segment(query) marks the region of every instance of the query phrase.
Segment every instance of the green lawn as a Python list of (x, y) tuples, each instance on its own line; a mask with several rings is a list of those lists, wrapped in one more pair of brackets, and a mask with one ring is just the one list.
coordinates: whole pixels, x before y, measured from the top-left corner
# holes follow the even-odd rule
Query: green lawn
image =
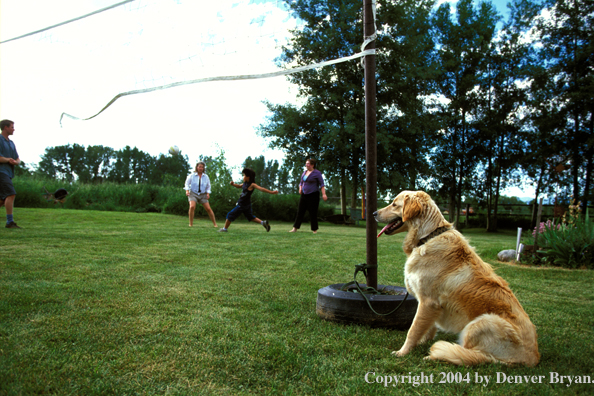
[[(353, 325), (347, 326), (324, 321), (315, 314), (317, 290), (327, 285), (351, 281), (355, 265), (365, 261), (365, 230), (361, 227), (334, 226), (323, 222), (317, 235), (310, 234), (306, 223), (298, 234), (288, 234), (291, 224), (272, 222), (270, 234), (260, 226), (241, 219), (233, 223), (228, 234), (217, 233), (208, 220), (200, 219), (189, 229), (186, 218), (172, 215), (16, 208), (15, 219), (23, 230), (0, 229), (0, 395), (58, 394), (89, 395), (118, 394), (212, 394), (379, 395), (399, 393), (447, 395), (474, 394), (593, 394), (594, 384), (550, 383), (562, 376), (594, 379), (594, 272), (512, 266), (495, 261), (498, 250), (515, 248), (516, 231), (488, 234), (480, 230), (464, 230), (477, 250), (509, 283), (537, 327), (542, 361), (536, 368), (511, 367), (495, 364), (464, 368), (423, 360), (431, 343), (398, 360), (390, 354), (404, 343), (406, 332)], [(378, 283), (402, 286), (404, 257), (401, 249), (402, 235), (378, 239)], [(406, 376), (403, 383), (383, 387), (387, 376)], [(541, 383), (502, 383), (503, 375), (509, 380), (541, 379)], [(455, 340), (456, 336), (438, 334), (437, 339)], [(413, 384), (420, 376), (433, 383)]]

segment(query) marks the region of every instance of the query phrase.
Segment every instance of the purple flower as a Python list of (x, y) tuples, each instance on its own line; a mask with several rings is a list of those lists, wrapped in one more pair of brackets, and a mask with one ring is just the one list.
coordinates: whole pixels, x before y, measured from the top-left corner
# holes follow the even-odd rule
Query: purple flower
[[(539, 226), (535, 227), (532, 235), (536, 237), (537, 232), (540, 234), (544, 233), (547, 229), (553, 229), (554, 225), (554, 223), (550, 220), (545, 221), (547, 222), (541, 222)], [(561, 224), (557, 224), (556, 226), (556, 230), (558, 230), (561, 228)]]

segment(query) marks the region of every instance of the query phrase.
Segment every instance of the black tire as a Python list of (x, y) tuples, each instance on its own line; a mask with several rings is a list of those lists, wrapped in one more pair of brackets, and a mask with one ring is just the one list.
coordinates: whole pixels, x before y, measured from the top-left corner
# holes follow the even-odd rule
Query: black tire
[(59, 188), (59, 189), (55, 191), (53, 195), (56, 200), (61, 200), (65, 198), (68, 194), (67, 190), (63, 189), (64, 188)]
[[(369, 325), (371, 327), (381, 327), (407, 330), (411, 325), (417, 310), (418, 302), (410, 293), (407, 298), (397, 311), (389, 315), (378, 315), (372, 311), (364, 298), (361, 294), (340, 290), (344, 284), (334, 284), (318, 290), (316, 312), (321, 319), (342, 323)], [(406, 295), (367, 295), (373, 309), (380, 314), (388, 313), (398, 306)], [(378, 289), (386, 288), (386, 290), (402, 291), (406, 292), (405, 287), (378, 285)], [(365, 284), (360, 284), (361, 288), (367, 287)]]

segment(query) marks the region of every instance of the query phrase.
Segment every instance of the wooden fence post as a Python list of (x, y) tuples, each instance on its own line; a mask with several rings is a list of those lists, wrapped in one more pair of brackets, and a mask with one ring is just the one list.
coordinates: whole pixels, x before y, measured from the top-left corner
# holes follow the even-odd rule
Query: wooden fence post
[(469, 221), (470, 209), (470, 204), (466, 204), (466, 216), (465, 225), (468, 229), (469, 225)]
[(542, 212), (543, 198), (540, 198), (539, 203), (537, 214), (536, 225), (536, 230), (534, 238), (534, 252), (535, 254), (538, 249), (537, 242), (538, 234), (539, 236), (541, 218)]

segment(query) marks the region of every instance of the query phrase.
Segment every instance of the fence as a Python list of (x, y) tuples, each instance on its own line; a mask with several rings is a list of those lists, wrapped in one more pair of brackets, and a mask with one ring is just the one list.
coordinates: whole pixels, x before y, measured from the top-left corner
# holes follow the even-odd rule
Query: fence
[[(524, 228), (528, 227), (532, 221), (532, 216), (536, 211), (533, 204), (499, 204), (497, 208), (497, 216), (501, 225), (505, 227), (512, 228), (524, 225)], [(462, 207), (460, 220), (462, 224), (470, 225), (472, 227), (483, 227), (486, 222), (487, 209), (483, 206), (474, 205), (463, 203)], [(568, 205), (556, 205), (548, 204), (542, 206), (541, 221), (562, 216), (568, 209)], [(347, 214), (358, 224), (366, 219), (362, 218), (361, 200), (359, 198), (356, 208), (351, 208), (349, 199), (347, 205)], [(340, 214), (341, 202), (340, 197), (328, 197), (327, 203), (334, 207), (334, 214)], [(448, 217), (448, 203), (436, 203), (445, 216)], [(588, 213), (590, 219), (594, 219), (594, 206), (590, 206)], [(378, 200), (377, 207), (382, 208), (390, 203)], [(583, 207), (581, 211), (586, 211)]]
[[(497, 215), (514, 216), (530, 216), (535, 213), (538, 206), (537, 204), (500, 204), (497, 208)], [(554, 205), (548, 204), (546, 205), (542, 204), (542, 217), (550, 218), (563, 216), (568, 210), (568, 205)], [(471, 205), (470, 206), (474, 213), (470, 214), (487, 214), (486, 208), (482, 207), (477, 208)], [(594, 218), (594, 206), (589, 206), (588, 209), (589, 218)], [(437, 204), (444, 212), (443, 208), (447, 208), (447, 204)], [(467, 207), (469, 204), (463, 204), (463, 207)], [(585, 212), (584, 207), (581, 212)]]

